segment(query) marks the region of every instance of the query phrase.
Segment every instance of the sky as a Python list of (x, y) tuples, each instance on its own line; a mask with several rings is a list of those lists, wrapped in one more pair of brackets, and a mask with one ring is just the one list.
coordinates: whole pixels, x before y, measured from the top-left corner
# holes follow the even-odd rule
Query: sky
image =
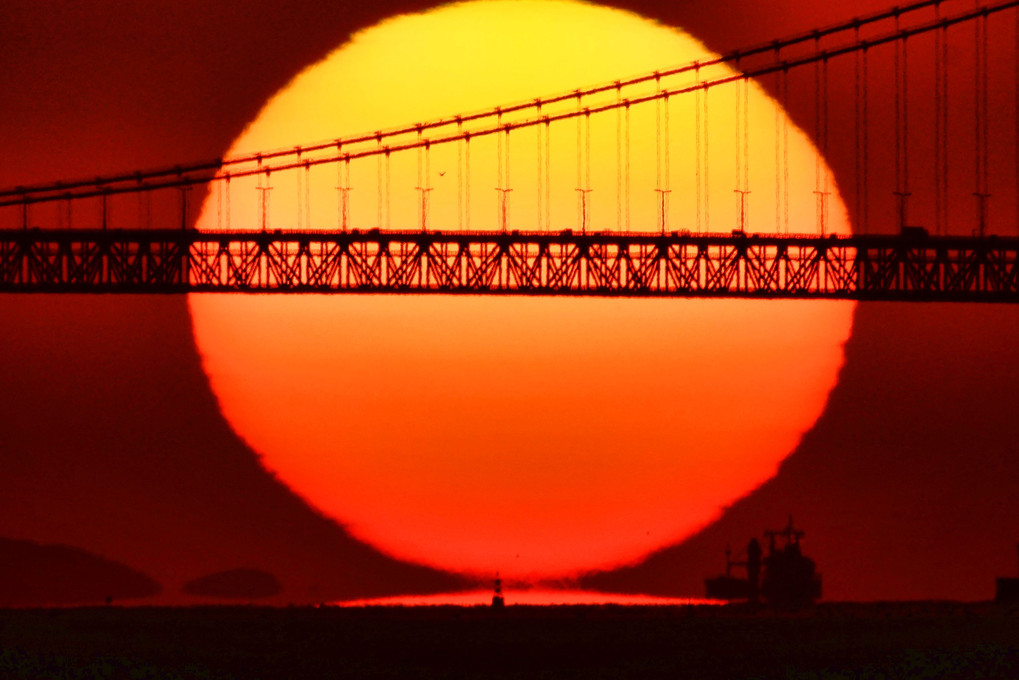
[[(0, 538), (71, 546), (133, 568), (161, 584), (154, 601), (186, 604), (185, 583), (218, 571), (252, 567), (274, 575), (284, 588), (273, 602), (305, 602), (445, 591), (464, 585), (458, 576), (391, 559), (351, 537), (342, 527), (314, 511), (266, 472), (220, 414), (192, 336), (187, 301), (182, 297), (0, 295), (0, 486)], [(857, 305), (843, 367), (823, 413), (773, 479), (724, 510), (718, 520), (681, 544), (665, 548), (638, 564), (582, 577), (580, 586), (623, 592), (698, 597), (703, 578), (724, 568), (723, 550), (785, 523), (790, 513), (807, 533), (804, 546), (824, 575), (826, 598), (839, 599), (991, 598), (995, 576), (1015, 574), (1019, 520), (1014, 503), (1019, 487), (1015, 406), (1019, 403), (1019, 316), (1008, 306), (869, 303)], [(35, 2), (11, 0), (0, 9), (0, 185), (7, 186), (131, 170), (221, 156), (273, 93), (356, 31), (394, 13), (426, 7), (410, 3), (334, 3), (258, 0), (241, 5), (201, 2)], [(718, 53), (885, 8), (883, 1), (816, 3), (806, 0), (765, 3), (712, 1), (617, 4), (688, 31)], [(842, 184), (854, 181), (850, 134), (836, 135), (829, 161)], [(996, 180), (992, 223), (1004, 230), (1013, 212), (1008, 186)], [(830, 84), (835, 109), (852, 109), (853, 81), (842, 77)], [(892, 107), (887, 62), (875, 88), (875, 110), (888, 114)], [(812, 99), (793, 97), (790, 114), (806, 130), (812, 125)], [(993, 157), (995, 175), (1015, 177), (1003, 150)], [(995, 89), (992, 111), (1009, 101), (1012, 85)], [(951, 213), (958, 233), (969, 233), (962, 207)], [(1011, 62), (1003, 59), (995, 77), (1012, 84)], [(893, 172), (885, 163), (874, 170), (875, 184)], [(1013, 149), (1011, 136), (995, 147)]]

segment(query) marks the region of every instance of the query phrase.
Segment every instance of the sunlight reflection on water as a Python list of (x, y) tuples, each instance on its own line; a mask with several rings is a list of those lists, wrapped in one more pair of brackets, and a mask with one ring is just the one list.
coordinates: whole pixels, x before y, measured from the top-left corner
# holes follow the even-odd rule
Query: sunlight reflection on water
[[(678, 598), (636, 594), (624, 594), (574, 590), (511, 590), (504, 593), (506, 605), (610, 605), (633, 606), (667, 606), (724, 604), (720, 601), (698, 598)], [(421, 595), (409, 595), (379, 598), (369, 598), (331, 603), (333, 606), (350, 607), (375, 606), (409, 606), (413, 607), (436, 606), (479, 606), (492, 604), (492, 590), (477, 590), (448, 593)]]

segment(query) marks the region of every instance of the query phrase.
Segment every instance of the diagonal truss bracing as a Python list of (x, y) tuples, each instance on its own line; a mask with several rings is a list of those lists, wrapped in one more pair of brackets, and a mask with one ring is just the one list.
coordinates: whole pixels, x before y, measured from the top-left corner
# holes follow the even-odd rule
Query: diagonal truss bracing
[(633, 297), (700, 297), (995, 302), (1019, 303), (1019, 238), (880, 235), (846, 237), (670, 234), (466, 233), (440, 232), (209, 232), (134, 230), (84, 231), (0, 231), (0, 292), (162, 293), (226, 292), (239, 293), (419, 294)]

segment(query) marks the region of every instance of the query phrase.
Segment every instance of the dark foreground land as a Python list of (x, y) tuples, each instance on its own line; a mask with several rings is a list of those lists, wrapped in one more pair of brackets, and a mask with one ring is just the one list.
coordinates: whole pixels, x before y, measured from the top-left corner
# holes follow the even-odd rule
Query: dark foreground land
[(0, 678), (159, 678), (311, 679), (356, 677), (579, 678), (1019, 678), (1019, 608), (985, 604), (930, 603), (886, 604), (824, 604), (802, 612), (753, 611), (742, 607), (615, 607), (611, 606), (509, 607), (500, 612), (479, 608), (270, 608), (248, 607), (154, 608), (104, 608), (0, 610)]

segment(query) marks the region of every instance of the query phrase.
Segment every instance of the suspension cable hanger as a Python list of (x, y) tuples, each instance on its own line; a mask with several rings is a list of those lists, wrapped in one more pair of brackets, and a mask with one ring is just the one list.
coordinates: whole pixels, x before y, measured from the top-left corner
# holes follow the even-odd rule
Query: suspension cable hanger
[[(250, 156), (207, 162), (143, 172), (144, 179), (167, 178), (156, 182), (149, 182), (142, 188), (113, 186), (136, 178), (138, 173), (134, 173), (73, 182), (0, 190), (0, 207), (24, 202), (33, 203), (60, 199), (70, 190), (74, 199), (139, 191), (152, 191), (184, 183), (194, 184), (221, 180), (224, 167), (252, 162), (260, 156), (263, 160), (293, 158), (297, 147)], [(816, 39), (818, 35), (828, 35), (857, 29), (861, 26), (938, 5), (942, 0), (926, 0), (917, 3), (846, 22), (836, 26), (753, 48), (738, 51), (717, 59), (712, 63), (724, 63), (748, 56), (774, 50), (776, 45), (789, 45)], [(869, 39), (868, 46), (874, 46), (963, 22), (1019, 6), (1019, 0), (1010, 0), (956, 15), (902, 29), (895, 34)], [(343, 143), (352, 144), (393, 137), (416, 131), (417, 125), (346, 139)], [(493, 110), (434, 121), (421, 126), (427, 128), (450, 126), (457, 121), (476, 121), (492, 117)], [(532, 110), (538, 102), (547, 103), (577, 97), (575, 93), (539, 99), (501, 109), (506, 112)], [(758, 77), (784, 67), (778, 64), (770, 64), (745, 73), (749, 77)], [(336, 140), (326, 143), (301, 146), (302, 152), (310, 153), (331, 148)], [(847, 47), (830, 50), (826, 56), (833, 57), (862, 49), (862, 45), (854, 44)], [(658, 73), (659, 77), (694, 71), (693, 63)], [(822, 58), (815, 54), (789, 62), (786, 67), (805, 65)], [(648, 81), (655, 76), (645, 75), (620, 82), (623, 87)], [(671, 96), (693, 91), (689, 88), (663, 89), (659, 96)], [(580, 91), (582, 95), (615, 89), (614, 83)], [(461, 136), (453, 134), (433, 139), (433, 144), (457, 141)], [(273, 165), (273, 171), (287, 170), (300, 165), (292, 161)], [(339, 161), (337, 157), (315, 158), (306, 161), (311, 165)], [(514, 128), (540, 124), (542, 120), (533, 118), (514, 123)], [(351, 158), (374, 155), (382, 152), (377, 148), (351, 154)], [(592, 114), (618, 106), (618, 101), (590, 109)], [(411, 143), (386, 145), (394, 152), (414, 147)], [(235, 177), (255, 174), (257, 170), (241, 170), (230, 173)], [(475, 136), (494, 133), (500, 130), (486, 128), (472, 132)], [(555, 117), (552, 121), (579, 115), (568, 112)], [(733, 80), (722, 78), (710, 84), (716, 86)], [(632, 104), (641, 103), (645, 98), (630, 99)], [(204, 172), (214, 173), (210, 175), (192, 176)]]

